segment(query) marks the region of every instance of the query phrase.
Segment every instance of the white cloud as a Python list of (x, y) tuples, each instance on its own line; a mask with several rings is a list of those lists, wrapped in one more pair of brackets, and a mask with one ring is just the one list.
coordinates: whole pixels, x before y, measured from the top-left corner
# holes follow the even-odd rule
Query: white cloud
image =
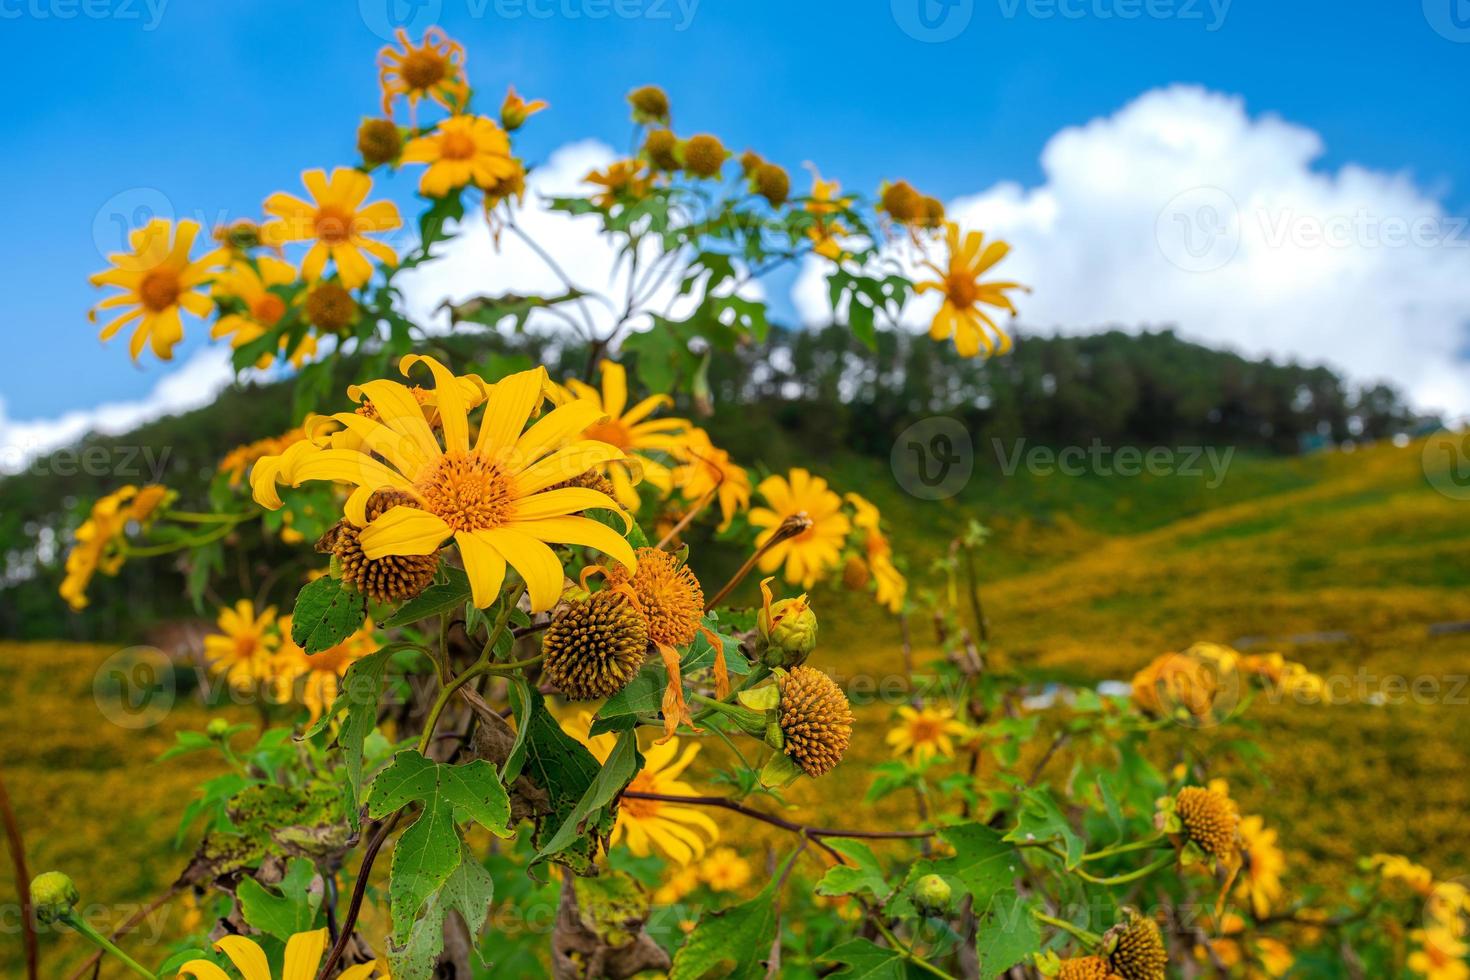
[[(1192, 87), (1175, 86), (1146, 93), (1113, 115), (1056, 133), (1041, 154), (1045, 182), (1030, 190), (1008, 182), (951, 202), (950, 215), (962, 225), (1002, 236), (1015, 247), (999, 271), (1035, 287), (1019, 301), (1022, 323), (1030, 328), (1085, 332), (1116, 326), (1131, 329), (1172, 325), (1185, 337), (1251, 354), (1327, 362), (1357, 381), (1391, 380), (1421, 408), (1470, 411), (1470, 365), (1462, 356), (1470, 336), (1470, 230), (1409, 177), (1348, 165), (1331, 174), (1312, 168), (1325, 149), (1319, 134), (1274, 116), (1249, 117), (1241, 100)], [(817, 323), (827, 318), (822, 265), (811, 261), (799, 277), (792, 296), (804, 320)], [(918, 325), (932, 305), (915, 305), (910, 321)]]
[(24, 468), (36, 456), (75, 442), (88, 433), (121, 434), (160, 417), (191, 410), (210, 403), (234, 379), (229, 347), (217, 345), (201, 349), (175, 370), (159, 379), (149, 393), (141, 399), (106, 403), (70, 412), (55, 418), (32, 421), (18, 421), (7, 418), (4, 402), (0, 399), (0, 473), (14, 472)]

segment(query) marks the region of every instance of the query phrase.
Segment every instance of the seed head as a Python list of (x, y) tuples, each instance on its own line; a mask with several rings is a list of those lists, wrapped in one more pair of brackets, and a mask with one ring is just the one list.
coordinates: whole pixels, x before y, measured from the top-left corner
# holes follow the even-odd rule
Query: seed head
[(633, 108), (633, 117), (636, 122), (647, 123), (667, 123), (670, 113), (670, 104), (667, 94), (659, 86), (647, 85), (634, 90), (627, 97)]
[(1153, 919), (1142, 916), (1130, 909), (1125, 909), (1125, 921), (1114, 926), (1105, 937), (1105, 946), (1111, 950), (1108, 959), (1111, 970), (1123, 980), (1165, 980), (1168, 954), (1158, 926)]
[(814, 668), (799, 665), (778, 679), (779, 688), (778, 721), (784, 740), (783, 750), (809, 777), (821, 776), (837, 765), (848, 746), (854, 720), (845, 694), (829, 676)]
[(323, 281), (314, 286), (308, 293), (306, 300), (306, 316), (310, 323), (323, 333), (342, 333), (352, 326), (358, 318), (358, 304), (349, 291), (337, 282)]
[(676, 151), (678, 142), (673, 132), (667, 129), (656, 129), (649, 132), (645, 138), (643, 149), (644, 154), (654, 168), (660, 171), (671, 172), (680, 169)]
[(1117, 975), (1111, 971), (1108, 961), (1101, 956), (1087, 956), (1071, 958), (1062, 961), (1054, 980), (1117, 980)]
[[(359, 537), (362, 529), (343, 519), (328, 530), (316, 544), (317, 551), (331, 554), (339, 563), (343, 580), (376, 602), (391, 604), (415, 597), (424, 591), (432, 581), (439, 564), (438, 552), (423, 556), (402, 555), (388, 555), (375, 559), (367, 558), (361, 548)], [(394, 506), (403, 505), (416, 506), (416, 500), (402, 491), (380, 490), (371, 496), (366, 506), (366, 516), (370, 522)]]
[(573, 700), (586, 700), (608, 697), (625, 687), (638, 671), (644, 661), (648, 641), (647, 626), (628, 596), (621, 592), (605, 590), (593, 594), (586, 600), (572, 599), (559, 604), (543, 640), (544, 668), (546, 675), (564, 695)]
[(755, 185), (757, 192), (769, 202), (772, 207), (780, 207), (788, 200), (790, 193), (790, 177), (784, 168), (772, 163), (764, 163), (755, 172)]
[(1225, 858), (1235, 853), (1237, 846), (1239, 815), (1235, 804), (1226, 794), (1200, 787), (1186, 787), (1177, 794), (1175, 809), (1189, 839), (1207, 853), (1218, 858)]
[(683, 647), (694, 639), (703, 614), (704, 597), (699, 582), (691, 570), (672, 555), (658, 549), (645, 547), (637, 550), (638, 567), (631, 575), (622, 565), (614, 565), (609, 572), (609, 582), (614, 588), (626, 584), (631, 590), (637, 610), (641, 612), (647, 624), (647, 639), (655, 644), (670, 647)]
[(684, 170), (695, 177), (712, 178), (719, 174), (728, 157), (729, 153), (718, 138), (710, 134), (699, 134), (689, 138), (684, 147)]
[(365, 163), (370, 168), (397, 161), (402, 149), (402, 136), (397, 126), (392, 120), (371, 118), (363, 121), (359, 128), (357, 136), (357, 148)]
[(924, 198), (906, 181), (901, 180), (891, 184), (885, 184), (881, 191), (880, 209), (887, 213), (894, 221), (905, 224), (913, 223), (924, 217)]

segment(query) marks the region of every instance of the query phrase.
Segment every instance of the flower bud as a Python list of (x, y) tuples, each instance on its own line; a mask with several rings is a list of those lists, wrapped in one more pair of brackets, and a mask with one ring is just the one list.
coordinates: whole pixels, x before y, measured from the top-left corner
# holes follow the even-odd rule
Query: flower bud
[(952, 889), (948, 882), (938, 874), (929, 874), (920, 878), (914, 886), (913, 901), (917, 911), (926, 916), (940, 916), (948, 912), (952, 897)]
[(210, 738), (216, 740), (223, 740), (228, 736), (231, 726), (228, 720), (220, 717), (215, 717), (208, 722), (204, 733)]
[(357, 136), (357, 148), (367, 166), (371, 168), (396, 161), (402, 151), (402, 136), (397, 126), (392, 120), (370, 118), (364, 120), (359, 128)]
[(805, 594), (773, 602), (767, 578), (761, 584), (763, 607), (757, 618), (758, 651), (764, 663), (771, 667), (794, 667), (804, 662), (817, 644), (818, 622)]
[(70, 878), (62, 872), (49, 871), (35, 877), (30, 886), (31, 900), (39, 921), (44, 924), (50, 924), (68, 915), (80, 898), (79, 892)]

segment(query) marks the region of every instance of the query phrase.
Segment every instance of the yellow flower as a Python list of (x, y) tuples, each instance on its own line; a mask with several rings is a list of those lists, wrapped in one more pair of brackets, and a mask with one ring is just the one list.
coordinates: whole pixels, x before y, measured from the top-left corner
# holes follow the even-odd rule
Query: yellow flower
[(667, 395), (648, 396), (629, 409), (626, 370), (621, 364), (605, 360), (600, 363), (601, 391), (573, 378), (566, 383), (567, 394), (561, 401), (582, 400), (595, 407), (604, 418), (585, 429), (583, 438), (603, 442), (623, 450), (626, 459), (606, 465), (606, 473), (614, 488), (614, 496), (626, 509), (637, 510), (641, 498), (634, 486), (633, 472), (640, 471), (643, 479), (666, 495), (673, 486), (670, 468), (652, 454), (673, 454), (683, 443), (682, 437), (673, 435), (689, 428), (688, 421), (676, 418), (648, 419), (653, 412), (672, 403)]
[[(703, 811), (693, 806), (656, 800), (630, 799), (625, 796), (620, 802), (616, 822), (611, 839), (614, 844), (625, 839), (631, 853), (639, 857), (647, 856), (655, 848), (680, 865), (687, 865), (703, 856), (709, 843), (719, 840), (719, 828)], [(697, 795), (694, 787), (678, 778), (699, 753), (701, 746), (693, 742), (680, 754), (680, 740), (676, 737), (651, 746), (645, 753), (645, 766), (627, 786), (627, 791), (663, 795)], [(605, 762), (615, 742), (615, 736), (605, 734), (581, 739), (599, 760)], [(584, 712), (579, 714), (577, 723), (583, 732), (590, 730), (592, 715)]]
[[(287, 942), (284, 957), (284, 966), (279, 980), (313, 980), (327, 945), (328, 931), (324, 929), (295, 934)], [(227, 935), (215, 942), (215, 948), (226, 955), (244, 980), (272, 980), (266, 954), (256, 942), (240, 935)], [(179, 967), (178, 978), (189, 977), (195, 980), (230, 980), (229, 975), (219, 967), (206, 960), (192, 960)], [(387, 971), (375, 962), (347, 968), (339, 974), (337, 980), (369, 980), (376, 976), (387, 977)]]
[(691, 427), (676, 450), (676, 454), (683, 462), (672, 472), (672, 481), (688, 501), (699, 501), (712, 492), (719, 503), (722, 519), (720, 530), (727, 528), (735, 514), (749, 505), (751, 490), (750, 479), (745, 469), (734, 463), (727, 452), (714, 446), (704, 430)]
[(653, 894), (652, 903), (658, 905), (670, 905), (679, 901), (700, 885), (700, 867), (690, 864), (678, 868)]
[(613, 162), (601, 171), (593, 170), (584, 177), (584, 181), (605, 188), (602, 193), (593, 198), (594, 203), (601, 208), (612, 208), (624, 198), (636, 200), (646, 195), (653, 183), (641, 160), (626, 159)]
[[(578, 435), (601, 416), (595, 405), (580, 400), (548, 412), (527, 430), (526, 422), (542, 403), (547, 382), (544, 367), (512, 374), (492, 387), (473, 441), (463, 380), (433, 358), (407, 354), (399, 364), (404, 373), (421, 363), (435, 376), (434, 401), (441, 429), (437, 437), (420, 403), (404, 384), (388, 380), (369, 381), (348, 391), (352, 397), (370, 399), (376, 419), (348, 411), (330, 417), (360, 444), (352, 448), (337, 448), (306, 440), (257, 463), (250, 475), (256, 501), (273, 510), (282, 506), (274, 484), (298, 485), (305, 480), (331, 480), (355, 487), (344, 506), (345, 517), (362, 530), (358, 540), (366, 559), (432, 554), (453, 537), (471, 584), (474, 604), (484, 609), (497, 599), (509, 563), (525, 581), (533, 611), (546, 611), (556, 603), (565, 577), (561, 561), (548, 544), (572, 544), (597, 549), (632, 569), (637, 562), (624, 537), (595, 520), (573, 515), (593, 507), (624, 513), (608, 495), (584, 488), (547, 489), (592, 467), (621, 458), (619, 449)], [(369, 498), (381, 488), (402, 491), (417, 501), (417, 506), (397, 505), (369, 522), (365, 513)]]
[(876, 587), (875, 597), (879, 604), (896, 614), (901, 611), (907, 588), (907, 580), (893, 563), (891, 557), (892, 551), (890, 543), (881, 530), (881, 516), (878, 508), (865, 498), (855, 493), (848, 493), (845, 498), (854, 508), (853, 525), (864, 532), (864, 549), (867, 567), (871, 574)]
[(406, 97), (410, 107), (411, 119), (416, 120), (417, 103), (427, 96), (452, 112), (462, 111), (469, 95), (469, 87), (464, 73), (465, 51), (462, 45), (448, 38), (441, 28), (435, 26), (427, 29), (419, 46), (413, 45), (407, 33), (400, 27), (396, 32), (399, 49), (390, 44), (381, 49), (378, 57), (379, 75), (385, 115), (392, 117), (393, 100), (401, 94)]
[(931, 325), (930, 336), (937, 341), (953, 337), (958, 353), (964, 357), (978, 356), (983, 345), (986, 355), (1007, 353), (1011, 348), (1011, 339), (981, 308), (982, 304), (1017, 313), (1006, 291), (1026, 288), (1015, 282), (1001, 281), (981, 282), (979, 278), (1006, 256), (1010, 245), (998, 240), (984, 247), (982, 233), (972, 230), (961, 240), (959, 227), (952, 223), (946, 223), (946, 240), (949, 264), (944, 268), (927, 261), (923, 263), (940, 278), (917, 283), (918, 292), (934, 290), (943, 294), (944, 300)]
[(1470, 951), (1470, 947), (1452, 932), (1442, 927), (1435, 927), (1425, 930), (1415, 930), (1410, 933), (1410, 938), (1421, 947), (1409, 955), (1407, 962), (1409, 969), (1429, 980), (1467, 980), (1470, 976), (1470, 967), (1465, 962), (1465, 957)]
[(311, 721), (315, 722), (337, 697), (340, 679), (353, 662), (376, 651), (378, 645), (374, 636), (372, 620), (368, 619), (358, 631), (331, 648), (309, 655), (291, 639), (291, 616), (283, 616), (279, 621), (280, 645), (271, 665), (277, 696), (284, 700), (294, 695), (309, 709)]
[(968, 733), (967, 726), (955, 719), (953, 710), (948, 708), (923, 707), (918, 709), (908, 706), (898, 708), (900, 723), (885, 735), (885, 742), (893, 748), (895, 755), (910, 754), (916, 764), (921, 764), (936, 754), (951, 758), (954, 754), (954, 745), (951, 737), (965, 737)]
[[(244, 307), (243, 311), (220, 316), (210, 332), (213, 339), (229, 337), (232, 349), (238, 349), (262, 336), (279, 322), (287, 310), (286, 301), (271, 288), (295, 282), (296, 270), (290, 263), (267, 255), (257, 256), (254, 265), (243, 259), (237, 260), (216, 278), (213, 289), (215, 296), (237, 299)], [(316, 349), (315, 337), (307, 337), (297, 347), (291, 361), (298, 366)], [(267, 352), (257, 362), (257, 367), (266, 368), (274, 358)]]
[(518, 165), (511, 155), (509, 140), (505, 131), (493, 120), (480, 116), (453, 116), (442, 121), (433, 132), (411, 140), (402, 152), (401, 162), (429, 164), (419, 183), (420, 192), (429, 197), (441, 197), (471, 182), (482, 189), (494, 187), (517, 172)]
[(825, 217), (846, 209), (851, 205), (851, 197), (840, 197), (840, 183), (823, 180), (814, 166), (807, 164), (813, 175), (813, 186), (804, 210), (817, 217), (806, 233), (813, 243), (813, 252), (836, 262), (845, 254), (838, 238), (848, 235), (848, 231), (839, 221)]
[(1244, 818), (1239, 822), (1240, 849), (1245, 865), (1242, 876), (1235, 888), (1236, 898), (1249, 902), (1253, 913), (1257, 918), (1264, 918), (1283, 893), (1280, 877), (1285, 865), (1285, 856), (1277, 844), (1277, 830), (1265, 828), (1263, 817), (1253, 815)]
[(1171, 718), (1207, 723), (1223, 719), (1235, 708), (1239, 692), (1238, 654), (1232, 649), (1216, 644), (1202, 642), (1194, 644), (1182, 653), (1167, 653), (1151, 662), (1132, 679), (1132, 701), (1143, 713), (1155, 718)]
[(126, 325), (137, 319), (130, 343), (130, 355), (136, 362), (146, 342), (160, 359), (171, 360), (174, 347), (184, 336), (180, 308), (200, 318), (208, 317), (213, 307), (207, 296), (196, 289), (207, 281), (226, 253), (219, 248), (193, 261), (189, 256), (200, 227), (196, 221), (181, 220), (175, 228), (167, 219), (155, 218), (143, 227), (132, 231), (129, 237), (130, 252), (113, 253), (108, 258), (113, 267), (89, 277), (93, 287), (112, 286), (123, 290), (100, 301), (88, 315), (94, 323), (98, 318), (98, 311), (131, 307), (101, 327), (100, 338), (106, 342)]
[(312, 240), (312, 245), (301, 263), (301, 276), (311, 283), (321, 279), (328, 258), (332, 259), (343, 285), (349, 290), (361, 287), (372, 277), (373, 268), (364, 251), (386, 265), (395, 265), (398, 257), (390, 246), (366, 236), (395, 230), (403, 225), (395, 204), (385, 200), (363, 205), (372, 188), (372, 177), (353, 168), (341, 167), (334, 169), (329, 179), (321, 168), (304, 171), (301, 178), (313, 200), (309, 203), (286, 192), (276, 192), (266, 199), (263, 209), (277, 219), (262, 225), (262, 235), (273, 247), (288, 242)]
[(548, 104), (543, 100), (535, 100), (528, 103), (518, 94), (513, 85), (508, 87), (507, 94), (501, 106), (501, 124), (507, 132), (516, 130), (532, 115), (547, 108)]
[(715, 891), (736, 891), (743, 887), (752, 877), (752, 871), (749, 864), (735, 849), (728, 847), (718, 847), (711, 851), (702, 861), (699, 868), (700, 877)]
[(94, 504), (88, 517), (75, 531), (75, 543), (66, 560), (65, 573), (59, 592), (73, 610), (79, 611), (87, 606), (86, 590), (93, 576), (99, 571), (108, 576), (116, 575), (126, 557), (119, 546), (131, 522), (146, 524), (171, 493), (161, 485), (153, 484), (140, 489), (130, 484), (100, 499)]
[(771, 547), (761, 558), (759, 568), (764, 573), (772, 572), (784, 563), (786, 582), (810, 589), (822, 574), (840, 564), (842, 546), (850, 527), (849, 519), (841, 511), (842, 499), (829, 488), (825, 479), (813, 476), (805, 468), (792, 468), (787, 479), (775, 474), (762, 481), (757, 489), (769, 506), (753, 508), (748, 516), (752, 526), (764, 529), (756, 540), (757, 547), (764, 546), (786, 518), (804, 514), (812, 523), (808, 529)]
[(1377, 868), (1385, 881), (1401, 881), (1407, 884), (1417, 893), (1426, 896), (1431, 894), (1433, 886), (1433, 874), (1429, 869), (1413, 862), (1401, 855), (1379, 853), (1372, 856), (1369, 860), (1369, 866)]
[(221, 634), (208, 635), (204, 641), (206, 657), (213, 672), (224, 675), (228, 683), (241, 691), (271, 679), (273, 669), (273, 658), (280, 641), (279, 633), (275, 630), (276, 610), (272, 605), (256, 614), (254, 605), (249, 599), (241, 599), (232, 607), (222, 608), (216, 621)]
[(296, 427), (279, 436), (269, 437), (236, 447), (226, 454), (218, 466), (218, 472), (228, 475), (230, 487), (238, 486), (252, 464), (265, 456), (278, 455), (291, 445), (306, 438), (304, 428)]

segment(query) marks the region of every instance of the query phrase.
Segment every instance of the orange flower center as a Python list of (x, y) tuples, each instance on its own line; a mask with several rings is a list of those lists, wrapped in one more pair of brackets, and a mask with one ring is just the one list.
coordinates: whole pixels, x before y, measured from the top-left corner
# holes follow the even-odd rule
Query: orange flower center
[(977, 282), (971, 277), (963, 273), (951, 273), (946, 279), (946, 294), (952, 304), (960, 308), (968, 308), (974, 305), (978, 294)]
[(913, 742), (917, 744), (924, 744), (937, 741), (941, 732), (940, 722), (935, 719), (921, 716), (912, 720), (909, 725), (909, 733)]
[(237, 658), (242, 661), (250, 660), (254, 656), (257, 646), (257, 638), (252, 635), (242, 635), (235, 638), (235, 653)]
[(425, 91), (445, 78), (448, 66), (445, 59), (429, 48), (410, 51), (403, 59), (400, 68), (401, 77), (412, 89)]
[(619, 420), (613, 419), (606, 422), (596, 424), (591, 426), (585, 431), (584, 438), (590, 440), (605, 442), (620, 449), (626, 449), (630, 447), (632, 437), (627, 427)]
[(514, 499), (512, 482), (499, 466), (476, 454), (451, 453), (446, 455), (430, 475), (418, 487), (427, 509), (442, 519), (455, 531), (471, 531), (498, 527), (508, 520)]
[(314, 220), (314, 231), (317, 238), (329, 245), (339, 245), (349, 240), (352, 232), (352, 215), (340, 206), (331, 204), (318, 207)]
[(267, 327), (274, 326), (284, 314), (286, 307), (285, 300), (273, 293), (264, 293), (250, 305), (251, 316), (260, 324)]
[(157, 313), (175, 305), (181, 290), (178, 273), (171, 268), (160, 267), (152, 270), (145, 275), (138, 288), (138, 294), (143, 306), (152, 312)]
[(441, 155), (444, 159), (453, 160), (467, 160), (474, 157), (476, 150), (476, 146), (472, 138), (465, 133), (457, 131), (449, 131), (442, 134), (439, 142)]

